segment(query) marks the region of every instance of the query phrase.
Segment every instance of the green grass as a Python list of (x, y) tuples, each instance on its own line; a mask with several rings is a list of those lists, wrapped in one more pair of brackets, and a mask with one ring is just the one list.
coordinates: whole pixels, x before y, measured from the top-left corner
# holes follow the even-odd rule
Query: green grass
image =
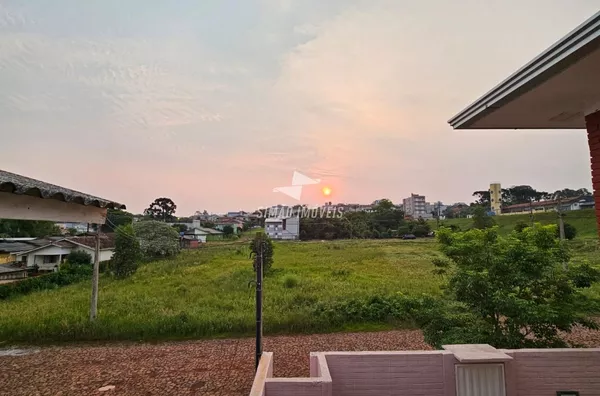
[[(565, 222), (572, 224), (577, 230), (578, 237), (585, 238), (598, 238), (595, 212), (593, 209), (588, 209), (584, 210), (565, 212)], [(530, 218), (529, 214), (520, 214), (518, 215), (502, 215), (493, 217), (496, 223), (499, 227), (499, 231), (501, 235), (505, 235), (511, 232), (519, 221), (530, 224)], [(534, 213), (534, 222), (538, 222), (544, 225), (549, 224), (557, 224), (557, 212), (546, 212), (544, 213)], [(459, 226), (463, 232), (471, 227), (473, 220), (466, 218), (448, 219), (441, 222), (444, 226), (453, 224)], [(430, 221), (434, 229), (438, 226), (435, 221)]]
[[(175, 259), (144, 264), (133, 277), (123, 280), (115, 280), (108, 276), (101, 276), (98, 320), (92, 325), (88, 320), (90, 286), (87, 282), (19, 297), (0, 302), (0, 340), (14, 342), (50, 342), (80, 340), (148, 340), (217, 337), (252, 334), (254, 330), (254, 288), (248, 286), (254, 275), (246, 244), (235, 245), (231, 244), (184, 252)], [(275, 262), (272, 273), (265, 279), (264, 290), (265, 333), (323, 332), (337, 330), (382, 328), (379, 324), (353, 324), (351, 328), (334, 328), (313, 316), (315, 304), (400, 292), (410, 296), (425, 294), (439, 294), (441, 279), (433, 275), (431, 260), (438, 254), (432, 241), (350, 241), (329, 242), (281, 242), (275, 244)]]

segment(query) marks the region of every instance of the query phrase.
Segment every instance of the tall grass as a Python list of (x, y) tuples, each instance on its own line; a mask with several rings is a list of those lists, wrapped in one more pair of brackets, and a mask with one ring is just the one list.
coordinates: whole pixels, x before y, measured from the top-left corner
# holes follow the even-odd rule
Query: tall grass
[[(175, 259), (149, 263), (141, 267), (130, 279), (116, 280), (106, 276), (101, 277), (98, 319), (92, 325), (88, 320), (90, 288), (87, 281), (55, 290), (48, 290), (0, 302), (0, 340), (14, 342), (44, 342), (82, 340), (147, 340), (215, 337), (252, 334), (254, 327), (254, 290), (250, 282), (255, 276), (245, 247), (216, 245), (210, 248), (184, 252)], [(440, 293), (440, 279), (432, 275), (431, 259), (438, 254), (432, 242), (389, 241), (354, 241), (287, 243), (276, 243), (273, 269), (264, 282), (264, 320), (266, 333), (320, 332), (338, 329), (339, 325), (330, 324), (313, 314), (318, 304), (399, 292), (412, 296)]]

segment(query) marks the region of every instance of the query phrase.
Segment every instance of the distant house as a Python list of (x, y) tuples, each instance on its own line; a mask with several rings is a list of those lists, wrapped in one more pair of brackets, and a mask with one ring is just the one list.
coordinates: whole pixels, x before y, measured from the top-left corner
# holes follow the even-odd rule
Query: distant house
[(289, 217), (287, 218), (269, 218), (265, 219), (265, 231), (270, 239), (291, 240), (295, 240), (299, 239), (299, 217)]
[(215, 223), (215, 229), (222, 231), (223, 231), (226, 226), (230, 226), (232, 227), (235, 234), (238, 234), (242, 232), (244, 226), (244, 222), (235, 218), (221, 217)]
[[(518, 214), (534, 212), (534, 213), (550, 211), (556, 211), (559, 204), (559, 202), (555, 200), (546, 200), (537, 202), (517, 204), (502, 207), (502, 214)], [(575, 197), (561, 200), (560, 205), (561, 211), (567, 211), (580, 210), (584, 208), (593, 208), (593, 197), (580, 196), (582, 197)]]
[(183, 240), (194, 240), (199, 242), (204, 243), (208, 241), (223, 240), (223, 232), (214, 229), (197, 226), (190, 229), (183, 234)]
[[(72, 237), (66, 238), (60, 237), (44, 238), (13, 242), (11, 241), (0, 241), (0, 262), (5, 263), (18, 264), (21, 268), (28, 269), (36, 268), (41, 271), (56, 271), (67, 258), (70, 253), (74, 251), (85, 251), (91, 255), (93, 261), (95, 257), (95, 237), (84, 237)], [(112, 257), (114, 250), (114, 235), (106, 234), (100, 238), (100, 252), (99, 261), (104, 261), (108, 260)]]

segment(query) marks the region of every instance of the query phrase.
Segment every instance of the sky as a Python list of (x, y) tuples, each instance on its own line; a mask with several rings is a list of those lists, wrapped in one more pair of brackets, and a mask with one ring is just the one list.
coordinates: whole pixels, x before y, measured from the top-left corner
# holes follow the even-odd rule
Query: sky
[[(509, 185), (527, 184), (544, 191), (591, 186), (588, 145), (585, 130), (545, 131), (453, 131), (447, 120), (599, 10), (597, 0), (412, 1), (394, 0), (205, 0), (201, 1), (115, 0), (0, 0), (0, 168), (126, 204), (130, 212), (141, 213), (156, 197), (170, 197), (177, 204), (179, 217), (198, 211), (221, 212), (300, 202), (272, 189), (290, 185), (294, 170), (321, 182), (303, 188), (301, 203), (309, 204), (326, 202), (367, 203), (385, 197), (397, 203), (412, 193), (425, 194), (428, 201), (470, 202), (472, 191), (487, 189), (491, 181)], [(322, 187), (330, 187), (331, 196), (323, 196)]]

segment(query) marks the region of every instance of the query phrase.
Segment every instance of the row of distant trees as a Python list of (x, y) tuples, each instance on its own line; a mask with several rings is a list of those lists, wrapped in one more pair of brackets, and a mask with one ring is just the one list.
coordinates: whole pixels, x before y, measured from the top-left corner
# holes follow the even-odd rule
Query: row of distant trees
[(405, 218), (405, 213), (397, 208), (390, 199), (381, 199), (373, 208), (372, 212), (355, 212), (345, 213), (341, 218), (300, 218), (300, 239), (305, 240), (320, 239), (324, 240), (358, 238), (370, 239), (375, 238), (391, 238), (401, 236), (405, 234), (413, 234), (419, 237), (427, 236), (431, 229), (429, 224), (422, 219), (410, 220)]
[[(528, 185), (520, 185), (501, 189), (502, 199), (502, 204), (508, 206), (518, 204), (533, 202), (537, 202), (545, 200), (551, 200), (558, 196), (562, 198), (572, 198), (582, 196), (587, 196), (592, 195), (590, 191), (585, 188), (582, 188), (575, 190), (567, 188), (553, 192), (539, 191)], [(476, 199), (475, 203), (484, 206), (490, 206), (490, 194), (489, 190), (482, 190), (480, 191), (476, 191), (472, 194)]]

